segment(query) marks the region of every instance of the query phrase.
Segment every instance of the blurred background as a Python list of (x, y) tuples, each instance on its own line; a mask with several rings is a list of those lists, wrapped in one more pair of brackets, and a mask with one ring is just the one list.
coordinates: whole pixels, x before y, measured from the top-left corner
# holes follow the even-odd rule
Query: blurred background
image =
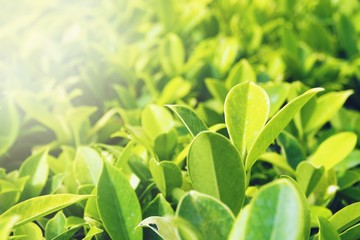
[(53, 0), (27, 0), (11, 1), (1, 0), (0, 27), (0, 167), (15, 168), (34, 150), (34, 146), (50, 145), (55, 154), (63, 146), (76, 146), (98, 142), (122, 145), (123, 138), (112, 135), (125, 124), (139, 125), (140, 110), (149, 103), (161, 104), (180, 103), (193, 107), (209, 126), (223, 121), (222, 101), (227, 90), (237, 83), (245, 80), (256, 81), (261, 84), (279, 84), (298, 81), (306, 87), (324, 87), (326, 91), (351, 89), (355, 92), (347, 100), (341, 116), (347, 124), (338, 126), (359, 133), (360, 110), (360, 3), (356, 0), (304, 0), (300, 1), (284, 0), (145, 0), (89, 0), (85, 1)]

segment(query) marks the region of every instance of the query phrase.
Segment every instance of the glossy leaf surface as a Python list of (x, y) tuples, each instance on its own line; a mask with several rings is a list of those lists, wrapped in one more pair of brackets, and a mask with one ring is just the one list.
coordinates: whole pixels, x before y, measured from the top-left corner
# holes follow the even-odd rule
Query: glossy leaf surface
[(231, 210), (236, 214), (238, 213), (243, 203), (245, 190), (245, 174), (243, 165), (238, 152), (228, 139), (219, 134), (210, 132), (203, 132), (194, 139), (189, 150), (188, 159), (188, 169), (190, 178), (194, 189), (200, 192), (208, 194), (220, 200), (230, 207)]

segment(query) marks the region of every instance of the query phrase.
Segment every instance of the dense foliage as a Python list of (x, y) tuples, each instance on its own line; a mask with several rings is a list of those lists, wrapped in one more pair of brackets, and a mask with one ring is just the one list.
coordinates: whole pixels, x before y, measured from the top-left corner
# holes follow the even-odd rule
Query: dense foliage
[(68, 1), (22, 0), (2, 3), (0, 37), (0, 239), (162, 239), (333, 239), (356, 240), (360, 235), (360, 61), (360, 4), (358, 0), (254, 0), (158, 0)]

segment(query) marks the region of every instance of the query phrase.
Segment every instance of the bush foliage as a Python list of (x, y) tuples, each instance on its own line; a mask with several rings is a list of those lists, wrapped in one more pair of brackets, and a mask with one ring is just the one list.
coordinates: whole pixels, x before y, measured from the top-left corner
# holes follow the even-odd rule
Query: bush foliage
[(357, 240), (360, 235), (360, 143), (360, 24), (360, 3), (355, 0), (304, 0), (300, 1), (282, 0), (218, 0), (78, 1), (23, 1), (3, 3), (0, 23), (0, 77), (0, 239), (197, 239), (330, 239)]

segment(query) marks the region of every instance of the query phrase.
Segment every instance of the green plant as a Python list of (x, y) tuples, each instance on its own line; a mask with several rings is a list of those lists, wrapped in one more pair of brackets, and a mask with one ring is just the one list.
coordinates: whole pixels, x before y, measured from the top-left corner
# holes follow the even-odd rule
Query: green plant
[[(359, 46), (356, 40), (359, 36), (360, 4), (355, 0), (333, 1), (256, 1), (204, 0), (96, 1), (73, 3), (62, 1), (22, 1), (18, 6), (4, 2), (4, 14), (0, 18), (5, 24), (0, 30), (0, 71), (1, 77), (0, 96), (0, 239), (229, 239), (335, 239), (356, 240), (360, 234), (360, 206), (359, 95)], [(13, 15), (15, 8), (23, 17)]]

